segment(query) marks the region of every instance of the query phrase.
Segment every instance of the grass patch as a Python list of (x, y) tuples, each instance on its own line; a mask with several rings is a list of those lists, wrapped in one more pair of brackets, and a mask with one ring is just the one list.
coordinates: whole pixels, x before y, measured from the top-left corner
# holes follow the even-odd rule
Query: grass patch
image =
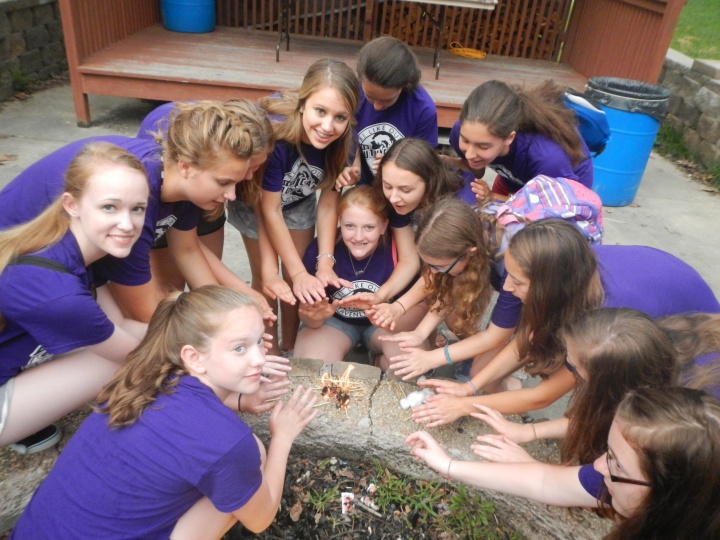
[(709, 59), (720, 59), (720, 7), (717, 0), (688, 0), (683, 8), (671, 42), (671, 47), (692, 58)]

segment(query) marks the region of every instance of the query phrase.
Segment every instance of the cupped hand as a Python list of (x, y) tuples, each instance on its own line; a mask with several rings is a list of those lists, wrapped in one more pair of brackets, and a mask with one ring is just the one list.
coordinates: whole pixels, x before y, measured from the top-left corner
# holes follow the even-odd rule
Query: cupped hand
[(356, 184), (360, 177), (360, 167), (349, 166), (344, 168), (337, 178), (335, 184), (335, 191), (341, 191), (343, 187), (350, 186)]
[(288, 388), (291, 383), (290, 380), (284, 377), (275, 377), (262, 381), (257, 391), (251, 394), (244, 394), (241, 399), (242, 411), (254, 414), (260, 414), (274, 408), (276, 399), (288, 393)]
[(280, 356), (272, 355), (266, 355), (266, 361), (262, 370), (262, 375), (265, 377), (277, 377), (284, 378), (292, 370), (289, 359)]
[(412, 414), (414, 422), (424, 424), (430, 428), (450, 423), (467, 414), (463, 405), (462, 398), (445, 394), (429, 396), (424, 404), (414, 409)]
[(410, 454), (414, 457), (416, 461), (422, 460), (431, 468), (442, 474), (446, 473), (451, 459), (445, 451), (441, 448), (439, 444), (430, 434), (425, 431), (419, 431), (413, 433), (407, 437), (405, 441), (410, 447)]
[(465, 397), (473, 395), (472, 390), (468, 384), (459, 382), (442, 379), (429, 379), (418, 382), (418, 385), (423, 387), (432, 389), (437, 394), (443, 394), (461, 397)]
[(333, 286), (339, 289), (344, 287), (352, 290), (352, 283), (349, 281), (338, 277), (334, 270), (330, 267), (325, 268), (324, 265), (319, 265), (317, 270), (315, 276), (325, 287), (329, 286)]
[(375, 159), (373, 163), (371, 168), (374, 176), (375, 175), (376, 177), (378, 169), (384, 155), (383, 153), (376, 153), (375, 155)]
[(365, 309), (365, 314), (374, 326), (388, 330), (393, 331), (397, 322), (405, 312), (397, 303), (382, 303), (380, 304), (375, 304), (369, 309)]
[(477, 441), (482, 444), (474, 444), (470, 447), (476, 455), (486, 460), (495, 462), (516, 463), (524, 463), (533, 462), (537, 461), (526, 452), (522, 447), (500, 435), (492, 434), (482, 435), (477, 437)]
[(343, 307), (364, 310), (371, 309), (373, 305), (379, 304), (383, 301), (378, 297), (376, 293), (366, 292), (359, 293), (348, 296), (340, 300), (339, 305)]
[(520, 424), (508, 421), (501, 413), (489, 407), (479, 404), (473, 404), (477, 411), (470, 415), (484, 422), (507, 440), (519, 443), (531, 442), (534, 438), (534, 436), (531, 424)]
[(388, 334), (378, 337), (379, 340), (384, 341), (394, 342), (398, 343), (401, 348), (410, 347), (419, 347), (425, 341), (425, 337), (415, 331), (408, 331), (406, 332), (401, 332), (393, 334)]
[(284, 405), (282, 401), (276, 402), (270, 417), (270, 433), (272, 439), (284, 439), (286, 443), (292, 443), (300, 433), (317, 415), (318, 411), (313, 408), (318, 398), (312, 388), (305, 389), (300, 384), (295, 390), (289, 400)]
[(252, 297), (261, 310), (263, 319), (267, 326), (271, 326), (277, 320), (277, 316), (276, 316), (264, 295), (254, 290), (252, 290), (246, 294), (248, 294)]
[(293, 278), (293, 292), (300, 301), (310, 304), (321, 301), (326, 297), (325, 288), (320, 280), (304, 271)]
[(481, 203), (491, 196), (491, 191), (488, 185), (481, 179), (475, 178), (471, 183), (471, 190), (475, 195), (477, 202)]
[(276, 275), (263, 277), (262, 286), (262, 290), (264, 294), (273, 299), (278, 299), (293, 306), (296, 303), (296, 299), (290, 287), (279, 275), (275, 274)]
[(334, 314), (337, 308), (337, 301), (330, 302), (328, 298), (324, 298), (322, 301), (314, 304), (301, 303), (299, 307), (299, 315), (318, 322), (323, 322)]
[(429, 352), (419, 348), (413, 347), (401, 347), (403, 354), (398, 355), (388, 358), (389, 365), (388, 369), (394, 372), (395, 375), (406, 381), (412, 379), (416, 378), (426, 373), (431, 369), (438, 366), (438, 363), (429, 358)]

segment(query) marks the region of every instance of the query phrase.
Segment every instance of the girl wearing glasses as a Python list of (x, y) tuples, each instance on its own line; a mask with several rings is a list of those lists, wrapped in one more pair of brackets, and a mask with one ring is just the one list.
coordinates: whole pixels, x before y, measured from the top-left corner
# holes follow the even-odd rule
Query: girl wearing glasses
[[(502, 287), (524, 303), (517, 332), (510, 343), (467, 383), (436, 380), (423, 381), (422, 385), (434, 388), (439, 395), (431, 396), (424, 405), (413, 410), (415, 421), (437, 426), (475, 412), (474, 403), (484, 404), (505, 414), (524, 412), (545, 407), (569, 391), (575, 384), (574, 376), (563, 366), (566, 353), (561, 337), (561, 329), (589, 310), (601, 307), (627, 307), (640, 310), (654, 317), (696, 312), (720, 314), (720, 305), (709, 286), (693, 268), (666, 252), (643, 246), (604, 245), (591, 247), (581, 233), (570, 223), (555, 218), (529, 223), (511, 239), (503, 260), (508, 276)], [(477, 397), (475, 390), (501, 379), (522, 367), (529, 375), (541, 377), (541, 382), (535, 387)], [(453, 359), (456, 349), (463, 358), (463, 349), (455, 344), (448, 349)]]
[[(334, 269), (338, 277), (348, 282), (350, 286), (341, 288), (329, 286), (326, 290), (327, 297), (321, 303), (300, 305), (299, 315), (303, 324), (299, 332), (295, 350), (295, 357), (321, 359), (327, 363), (340, 361), (357, 343), (362, 343), (370, 352), (381, 355), (378, 361), (383, 370), (387, 369), (385, 358), (398, 353), (395, 343), (378, 341), (378, 337), (387, 332), (374, 326), (362, 310), (341, 306), (341, 300), (359, 293), (373, 293), (381, 287), (393, 272), (396, 258), (391, 240), (386, 233), (388, 225), (388, 206), (383, 194), (369, 186), (358, 186), (347, 190), (342, 196), (338, 208), (340, 232), (333, 254), (335, 261)], [(318, 243), (316, 238), (307, 249), (303, 262), (309, 274), (315, 274), (318, 249)], [(410, 324), (417, 324), (425, 313), (421, 306), (415, 306), (406, 317)]]
[(416, 432), (407, 438), (411, 454), (442, 475), (482, 489), (491, 489), (557, 506), (599, 508), (618, 524), (605, 539), (648, 538), (676, 538), (711, 539), (720, 538), (720, 519), (716, 510), (720, 503), (720, 402), (701, 391), (682, 388), (642, 388), (629, 393), (619, 405), (607, 437), (606, 453), (589, 465), (571, 467), (537, 463), (501, 463), (457, 461), (450, 458), (428, 432)]
[[(640, 311), (624, 308), (606, 308), (588, 312), (569, 324), (561, 333), (567, 353), (564, 366), (576, 375), (577, 382), (565, 417), (535, 424), (517, 424), (506, 420), (496, 411), (480, 405), (473, 416), (485, 422), (498, 432), (499, 436), (481, 436), (478, 440), (491, 446), (479, 446), (476, 452), (479, 456), (495, 461), (526, 459), (515, 445), (506, 441), (522, 443), (544, 438), (563, 438), (561, 449), (562, 462), (570, 464), (586, 463), (602, 453), (613, 416), (619, 402), (628, 391), (642, 387), (682, 386), (704, 390), (716, 399), (720, 399), (720, 314), (701, 314), (667, 317), (656, 321)], [(681, 353), (679, 343), (694, 343)]]

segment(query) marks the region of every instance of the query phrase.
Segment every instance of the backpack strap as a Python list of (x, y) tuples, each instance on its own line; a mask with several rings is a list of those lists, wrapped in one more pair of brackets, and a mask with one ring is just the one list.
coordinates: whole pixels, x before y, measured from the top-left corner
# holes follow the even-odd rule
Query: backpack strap
[(21, 255), (12, 260), (8, 264), (8, 266), (19, 265), (26, 265), (35, 266), (52, 270), (62, 273), (71, 274), (72, 272), (64, 265), (56, 261), (43, 257), (32, 255)]

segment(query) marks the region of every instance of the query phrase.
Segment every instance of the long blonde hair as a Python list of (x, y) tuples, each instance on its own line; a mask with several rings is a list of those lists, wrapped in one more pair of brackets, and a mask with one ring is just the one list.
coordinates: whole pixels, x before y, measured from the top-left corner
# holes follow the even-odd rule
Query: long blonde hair
[(348, 125), (343, 135), (328, 146), (325, 153), (324, 178), (318, 189), (323, 189), (334, 185), (335, 180), (346, 165), (351, 147), (355, 122), (354, 115), (359, 103), (359, 83), (356, 75), (351, 68), (342, 62), (327, 58), (319, 59), (309, 67), (299, 89), (281, 91), (279, 98), (273, 96), (262, 98), (259, 102), (269, 115), (278, 115), (284, 117), (283, 121), (273, 124), (275, 141), (286, 141), (294, 146), (302, 157), (301, 146), (303, 127), (301, 110), (311, 95), (325, 88), (331, 88), (337, 91), (350, 115)]
[(257, 317), (262, 316), (252, 297), (224, 286), (206, 285), (185, 293), (173, 293), (158, 306), (149, 323), (147, 333), (136, 349), (132, 351), (111, 380), (103, 389), (97, 399), (96, 411), (109, 415), (108, 424), (113, 427), (127, 426), (133, 424), (147, 407), (156, 400), (157, 393), (172, 394), (182, 375), (188, 374), (181, 357), (181, 349), (188, 344), (199, 350), (207, 350), (210, 342), (220, 329), (229, 313), (241, 307), (250, 306), (257, 310)]
[[(63, 238), (69, 229), (70, 217), (63, 206), (62, 198), (58, 197), (55, 201), (33, 220), (0, 233), (0, 275), (4, 271), (9, 262), (21, 255), (35, 252), (55, 244)], [(106, 142), (93, 142), (85, 146), (71, 161), (65, 173), (64, 191), (77, 200), (81, 199), (86, 189), (90, 178), (100, 166), (110, 164), (135, 170), (147, 176), (145, 169), (139, 159), (116, 145)], [(4, 326), (4, 319), (0, 313), (0, 331)]]

